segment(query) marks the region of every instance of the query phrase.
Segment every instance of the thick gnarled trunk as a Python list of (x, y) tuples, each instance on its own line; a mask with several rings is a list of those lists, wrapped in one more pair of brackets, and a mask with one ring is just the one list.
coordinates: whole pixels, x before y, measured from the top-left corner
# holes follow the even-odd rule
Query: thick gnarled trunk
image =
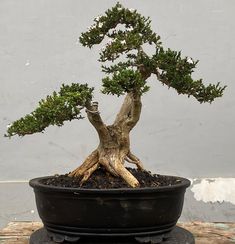
[(138, 180), (126, 169), (124, 165), (126, 161), (130, 163), (136, 164), (138, 168), (142, 170), (143, 167), (139, 159), (135, 155), (131, 153), (130, 148), (130, 143), (129, 134), (133, 127), (135, 126), (139, 119), (141, 111), (141, 104), (140, 95), (136, 94), (132, 92), (127, 94), (124, 101), (122, 106), (113, 124), (113, 125), (106, 126), (103, 122), (99, 113), (97, 103), (89, 104), (88, 103), (86, 113), (87, 111), (88, 118), (91, 123), (95, 128), (99, 136), (100, 142), (98, 148), (89, 155), (81, 166), (76, 169), (70, 173), (70, 176), (83, 176), (82, 183), (86, 181), (97, 168), (101, 165), (105, 167), (107, 171), (108, 171), (115, 176), (120, 176), (125, 181), (132, 187), (137, 187), (139, 184)]

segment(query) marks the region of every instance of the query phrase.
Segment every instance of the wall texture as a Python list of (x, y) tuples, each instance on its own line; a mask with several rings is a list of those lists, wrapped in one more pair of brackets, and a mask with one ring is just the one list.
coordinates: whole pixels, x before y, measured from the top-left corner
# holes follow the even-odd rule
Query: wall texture
[[(198, 186), (188, 192), (183, 220), (201, 219), (207, 221), (235, 221), (235, 194), (231, 187), (234, 183), (235, 171), (235, 112), (234, 80), (235, 50), (234, 46), (235, 28), (234, 16), (235, 4), (234, 0), (200, 0), (196, 1), (188, 0), (122, 0), (121, 3), (130, 8), (136, 8), (144, 15), (151, 17), (153, 29), (161, 35), (164, 46), (177, 50), (181, 50), (183, 54), (200, 60), (197, 71), (193, 74), (195, 78), (203, 77), (206, 83), (220, 81), (228, 87), (223, 98), (217, 100), (212, 104), (199, 104), (194, 98), (189, 99), (185, 96), (178, 96), (174, 90), (162, 86), (153, 76), (148, 80), (152, 90), (143, 99), (144, 108), (140, 122), (132, 134), (132, 149), (142, 160), (147, 168), (157, 173), (178, 175), (188, 177)], [(7, 124), (33, 110), (40, 99), (58, 89), (62, 83), (86, 82), (97, 88), (96, 99), (100, 104), (101, 113), (107, 123), (111, 123), (123, 99), (98, 94), (102, 75), (97, 59), (100, 46), (90, 50), (81, 46), (77, 41), (79, 34), (92, 24), (92, 19), (114, 5), (116, 1), (108, 0), (93, 1), (77, 0), (39, 0), (35, 1), (23, 0), (0, 0), (0, 135), (5, 133)], [(21, 138), (15, 137), (10, 140), (0, 136), (0, 196), (0, 224), (13, 219), (34, 218), (34, 202), (24, 204), (31, 191), (24, 182), (34, 177), (66, 172), (75, 168), (98, 143), (96, 133), (86, 120), (67, 122), (62, 128), (49, 127), (44, 134), (38, 134)], [(225, 186), (221, 188), (213, 185), (205, 184), (205, 178), (213, 178), (217, 182), (219, 176)], [(208, 200), (204, 195), (214, 196)], [(22, 197), (18, 194), (21, 188)], [(216, 198), (216, 194), (224, 197)]]

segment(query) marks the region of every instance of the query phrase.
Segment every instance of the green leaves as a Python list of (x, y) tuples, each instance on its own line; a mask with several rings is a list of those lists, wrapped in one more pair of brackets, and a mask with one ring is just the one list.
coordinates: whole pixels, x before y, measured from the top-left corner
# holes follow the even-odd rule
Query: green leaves
[[(220, 86), (219, 83), (215, 85), (211, 84), (207, 86), (203, 85), (202, 79), (197, 80), (193, 80), (192, 75), (198, 61), (195, 61), (188, 57), (182, 57), (180, 52), (174, 51), (170, 49), (164, 50), (160, 41), (160, 36), (153, 32), (150, 25), (151, 23), (150, 19), (143, 16), (135, 10), (125, 8), (118, 2), (113, 8), (109, 9), (102, 15), (94, 19), (94, 24), (89, 28), (87, 32), (81, 33), (80, 42), (85, 46), (91, 47), (104, 41), (108, 38), (108, 43), (101, 49), (99, 62), (113, 61), (113, 62), (124, 54), (126, 59), (121, 62), (115, 63), (109, 66), (102, 66), (102, 71), (108, 74), (113, 75), (112, 78), (106, 77), (103, 80), (103, 93), (121, 95), (134, 89), (138, 91), (142, 94), (148, 90), (145, 80), (153, 74), (157, 75), (159, 81), (168, 86), (176, 89), (179, 94), (185, 94), (189, 96), (193, 96), (200, 102), (211, 102), (216, 98), (222, 96), (225, 88)], [(146, 43), (155, 46), (155, 54), (149, 56), (144, 51), (142, 46)]]
[(141, 74), (137, 71), (136, 71), (129, 69), (123, 69), (119, 71), (114, 73), (112, 77), (112, 78), (107, 77), (103, 78), (102, 83), (103, 81), (103, 88), (102, 92), (105, 94), (110, 94), (119, 96), (129, 92), (134, 91), (139, 93), (142, 94), (148, 91), (149, 87), (146, 85), (146, 81), (142, 79), (142, 78)]
[[(104, 41), (108, 38), (108, 43), (101, 49), (99, 61), (102, 62), (110, 61), (114, 62), (116, 59), (125, 55), (121, 62), (115, 63), (109, 66), (102, 65), (102, 71), (109, 75), (109, 76), (102, 79), (104, 94), (110, 94), (119, 96), (130, 92), (134, 92), (141, 95), (148, 91), (149, 87), (146, 83), (147, 78), (152, 74), (156, 74), (159, 81), (168, 86), (176, 89), (179, 94), (184, 94), (195, 97), (200, 103), (205, 102), (211, 102), (216, 98), (222, 96), (225, 86), (220, 86), (220, 83), (215, 84), (204, 85), (201, 79), (193, 81), (192, 74), (198, 62), (188, 57), (182, 57), (180, 52), (174, 51), (170, 49), (164, 50), (161, 44), (159, 35), (152, 31), (150, 19), (143, 16), (135, 10), (125, 8), (118, 2), (113, 8), (109, 9), (102, 15), (95, 18), (94, 23), (86, 32), (82, 33), (79, 40), (83, 46), (91, 47)], [(89, 88), (87, 84), (72, 83), (71, 85), (63, 85), (58, 93), (55, 92), (39, 102), (39, 106), (31, 113), (23, 117), (9, 125), (6, 136), (10, 137), (17, 134), (21, 136), (38, 132), (42, 132), (50, 125), (62, 126), (65, 121), (82, 118), (81, 114), (81, 109), (91, 102), (92, 96), (93, 88)], [(146, 43), (154, 46), (155, 50), (152, 56), (145, 53), (143, 47)]]
[(39, 106), (33, 112), (18, 120), (14, 122), (9, 127), (5, 136), (10, 137), (17, 134), (20, 136), (23, 136), (27, 134), (31, 134), (44, 131), (44, 129), (50, 125), (63, 126), (64, 121), (76, 119), (81, 119), (80, 111), (85, 105), (88, 102), (92, 99), (93, 88), (89, 88), (87, 84), (72, 83), (71, 85), (63, 85), (58, 93), (54, 92), (51, 96), (47, 96), (46, 99), (42, 99), (39, 103)]
[[(87, 32), (82, 33), (80, 39), (81, 44), (90, 48), (94, 45), (101, 43), (105, 37), (109, 37), (108, 44), (101, 50), (99, 61), (104, 62), (108, 60), (113, 61), (119, 57), (123, 53), (135, 49), (137, 50), (142, 44), (147, 43), (151, 44), (160, 45), (160, 37), (154, 33), (151, 29), (150, 25), (151, 21), (147, 18), (139, 14), (136, 10), (124, 8), (120, 3), (117, 3), (112, 9), (108, 9), (105, 14), (98, 17), (94, 19), (94, 24), (89, 28)], [(119, 24), (124, 26), (124, 30), (117, 30), (115, 29)]]
[(89, 28), (87, 32), (82, 33), (80, 40), (81, 44), (90, 48), (95, 45), (107, 40), (107, 44), (101, 49), (99, 62), (113, 61), (113, 62), (123, 54), (126, 54), (127, 60), (123, 62), (120, 62), (109, 67), (105, 66), (102, 66), (104, 72), (113, 75), (112, 78), (108, 77), (103, 78), (103, 88), (102, 92), (108, 94), (115, 94), (119, 96), (125, 93), (134, 90), (142, 94), (149, 89), (137, 67), (138, 60), (144, 55), (139, 54), (135, 55), (129, 51), (136, 51), (140, 54), (141, 46), (146, 43), (153, 44), (156, 46), (160, 46), (160, 37), (151, 29), (150, 24), (151, 23), (150, 19), (143, 16), (133, 9), (124, 8), (119, 2), (112, 8), (107, 10), (104, 15), (99, 16), (94, 19), (94, 24)]
[(193, 80), (191, 76), (194, 68), (195, 68), (198, 61), (193, 61), (190, 57), (182, 58), (180, 52), (173, 51), (169, 49), (165, 51), (161, 47), (153, 58), (153, 59), (156, 64), (156, 71), (158, 78), (162, 83), (167, 85), (168, 87), (172, 87), (176, 89), (179, 94), (187, 94), (188, 96), (192, 96), (196, 98), (200, 103), (205, 102), (212, 102), (216, 98), (222, 96), (226, 86), (220, 87), (220, 83), (215, 84), (217, 85), (210, 84), (207, 86), (203, 85), (202, 79), (197, 80)]

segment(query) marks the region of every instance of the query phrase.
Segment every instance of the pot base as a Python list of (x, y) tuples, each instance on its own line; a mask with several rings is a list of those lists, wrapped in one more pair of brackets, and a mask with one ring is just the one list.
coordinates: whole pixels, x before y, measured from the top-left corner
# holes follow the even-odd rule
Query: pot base
[(118, 237), (120, 238), (115, 237), (115, 239), (111, 237), (84, 237), (77, 237), (60, 235), (49, 232), (44, 228), (39, 229), (30, 236), (30, 244), (56, 244), (60, 243), (87, 244), (93, 244), (97, 243), (104, 244), (128, 244), (141, 243), (164, 244), (196, 244), (193, 235), (188, 231), (180, 227), (176, 226), (172, 231), (164, 234), (147, 236), (135, 237)]

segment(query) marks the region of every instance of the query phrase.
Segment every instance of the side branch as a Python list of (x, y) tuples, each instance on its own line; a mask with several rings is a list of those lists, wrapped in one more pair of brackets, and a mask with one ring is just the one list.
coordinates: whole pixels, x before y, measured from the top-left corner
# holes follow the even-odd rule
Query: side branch
[(103, 138), (109, 133), (107, 128), (102, 119), (98, 110), (98, 102), (92, 102), (94, 103), (89, 104), (91, 103), (86, 104), (86, 111), (88, 118), (90, 122), (95, 128), (100, 138)]

